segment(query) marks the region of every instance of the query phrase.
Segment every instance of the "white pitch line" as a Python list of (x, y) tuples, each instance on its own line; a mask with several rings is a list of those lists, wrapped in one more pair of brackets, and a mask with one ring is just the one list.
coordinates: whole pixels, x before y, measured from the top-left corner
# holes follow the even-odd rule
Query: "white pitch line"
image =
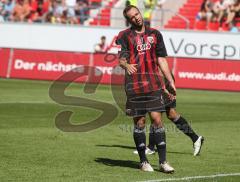
[(49, 104), (54, 103), (55, 105), (55, 103), (53, 100), (52, 102), (48, 101), (21, 101), (17, 102), (15, 101), (1, 102), (0, 100), (0, 104), (47, 104), (51, 103)]
[(218, 174), (206, 176), (193, 176), (189, 177), (175, 178), (170, 178), (157, 180), (153, 180), (139, 181), (137, 182), (158, 182), (173, 181), (184, 181), (194, 179), (200, 179), (213, 178), (220, 177), (235, 176), (240, 176), (240, 173), (230, 173), (228, 174)]

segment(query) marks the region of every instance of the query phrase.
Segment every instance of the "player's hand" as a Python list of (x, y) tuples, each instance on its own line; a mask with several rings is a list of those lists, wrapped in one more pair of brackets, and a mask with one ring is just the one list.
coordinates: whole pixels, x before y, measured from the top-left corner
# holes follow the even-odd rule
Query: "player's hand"
[(176, 95), (171, 94), (167, 89), (164, 89), (164, 91), (167, 95), (170, 101), (171, 100), (175, 100), (176, 99)]
[(127, 64), (126, 67), (127, 73), (130, 75), (136, 72), (137, 72), (137, 64)]
[(176, 88), (174, 82), (171, 82), (170, 84), (171, 90), (172, 91), (170, 91), (172, 95), (176, 96)]

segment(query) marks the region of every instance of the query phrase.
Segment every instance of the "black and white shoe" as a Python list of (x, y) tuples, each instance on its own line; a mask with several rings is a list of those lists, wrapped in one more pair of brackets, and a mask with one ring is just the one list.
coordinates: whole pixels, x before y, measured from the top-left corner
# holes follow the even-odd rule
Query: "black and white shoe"
[(203, 144), (204, 140), (204, 137), (203, 136), (199, 136), (199, 137), (195, 143), (193, 145), (194, 151), (193, 155), (196, 156), (200, 154), (201, 148)]

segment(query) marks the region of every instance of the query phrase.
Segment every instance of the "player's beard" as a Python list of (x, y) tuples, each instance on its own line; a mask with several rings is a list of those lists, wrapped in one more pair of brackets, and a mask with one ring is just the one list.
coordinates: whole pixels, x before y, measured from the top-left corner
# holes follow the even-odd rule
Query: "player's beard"
[(142, 29), (144, 25), (143, 21), (142, 19), (140, 23), (136, 23), (132, 22), (132, 27), (135, 29), (139, 31), (142, 30)]

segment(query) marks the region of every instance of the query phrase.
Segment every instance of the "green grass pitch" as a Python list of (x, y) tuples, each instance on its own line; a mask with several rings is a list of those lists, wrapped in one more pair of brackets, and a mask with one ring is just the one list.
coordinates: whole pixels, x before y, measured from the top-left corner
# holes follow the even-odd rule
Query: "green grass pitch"
[[(138, 168), (138, 156), (133, 154), (134, 146), (132, 135), (132, 121), (120, 110), (114, 121), (105, 126), (86, 133), (74, 132), (63, 132), (55, 126), (55, 117), (60, 111), (69, 110), (74, 112), (71, 120), (75, 125), (90, 121), (101, 115), (101, 111), (82, 107), (60, 105), (51, 100), (48, 93), (49, 88), (52, 82), (8, 79), (0, 79), (0, 177), (0, 181), (19, 181), (28, 182), (39, 181), (48, 181), (52, 182), (59, 181), (104, 181), (120, 181), (124, 182), (129, 181), (160, 180), (172, 178), (179, 178), (193, 176), (204, 176), (220, 174), (240, 173), (240, 100), (240, 93), (207, 91), (199, 91), (178, 89), (177, 110), (190, 121), (192, 126), (197, 132), (205, 137), (205, 142), (200, 156), (192, 157), (192, 143), (185, 135), (175, 129), (177, 128), (164, 117), (165, 126), (167, 130), (167, 156), (168, 160), (176, 170), (174, 174), (163, 174), (158, 171), (158, 155), (148, 156), (150, 162), (156, 171), (152, 173), (141, 172)], [(65, 93), (77, 97), (84, 97), (109, 103), (116, 106), (109, 86), (100, 85), (94, 94), (84, 94), (82, 84), (71, 84)], [(192, 181), (240, 181), (240, 176), (221, 177), (189, 180)]]

